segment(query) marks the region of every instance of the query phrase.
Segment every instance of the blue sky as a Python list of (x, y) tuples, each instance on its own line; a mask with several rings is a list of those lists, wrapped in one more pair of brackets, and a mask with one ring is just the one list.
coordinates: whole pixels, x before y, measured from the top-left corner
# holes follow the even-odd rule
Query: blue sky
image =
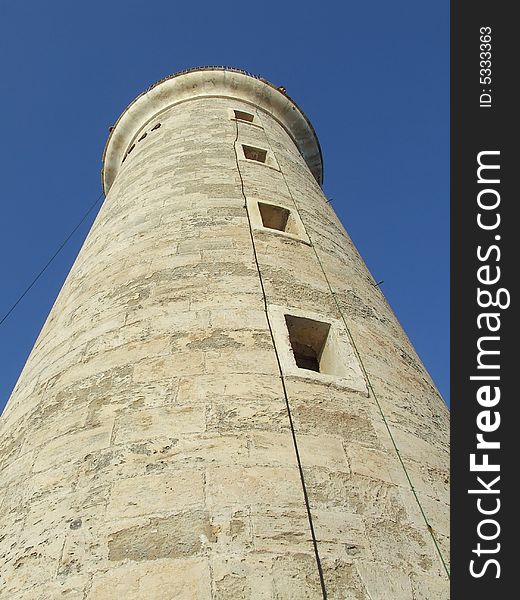
[[(408, 0), (351, 2), (218, 2), (196, 3), (155, 0), (26, 1), (4, 0), (0, 1), (0, 52), (3, 58), (0, 88), (2, 115), (0, 158), (2, 172), (0, 235), (1, 311), (3, 315), (99, 195), (101, 158), (108, 131), (126, 105), (148, 85), (175, 71), (202, 65), (230, 65), (259, 74), (278, 85), (284, 85), (312, 121), (321, 143), (325, 164), (324, 190), (376, 279), (385, 281), (381, 287), (446, 401), (449, 395), (449, 2)], [(6, 401), (31, 348), (93, 220), (94, 212), (54, 263), (0, 329), (0, 410)]]

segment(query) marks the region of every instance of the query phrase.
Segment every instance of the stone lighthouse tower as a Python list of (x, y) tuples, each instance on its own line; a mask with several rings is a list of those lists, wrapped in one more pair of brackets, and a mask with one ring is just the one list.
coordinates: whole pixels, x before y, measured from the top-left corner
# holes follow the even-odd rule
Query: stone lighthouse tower
[(419, 359), (322, 191), (322, 156), (311, 123), (283, 89), (236, 69), (210, 67), (178, 73), (155, 84), (128, 106), (112, 130), (104, 153), (102, 178), (106, 199), (27, 362), (0, 422), (0, 599), (8, 600), (448, 600), (447, 410)]

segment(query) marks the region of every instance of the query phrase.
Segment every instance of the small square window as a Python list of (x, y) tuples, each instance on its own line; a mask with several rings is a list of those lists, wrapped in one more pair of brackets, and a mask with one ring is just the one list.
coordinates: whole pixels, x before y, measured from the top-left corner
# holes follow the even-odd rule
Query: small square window
[(267, 150), (262, 149), (246, 145), (242, 145), (244, 155), (247, 159), (257, 161), (262, 163), (266, 163), (267, 154)]
[(258, 201), (258, 204), (263, 226), (267, 228), (285, 232), (287, 229), (290, 212), (288, 209), (272, 204), (266, 204)]
[(286, 325), (289, 333), (289, 338), (295, 361), (298, 368), (310, 370), (321, 373), (327, 373), (331, 374), (331, 364), (326, 351), (330, 328), (330, 324), (309, 319), (285, 314)]
[(248, 197), (247, 202), (252, 226), (257, 230), (262, 231), (269, 235), (275, 233), (310, 244), (303, 224), (297, 211), (293, 208), (274, 203), (270, 201), (253, 197)]
[(268, 315), (282, 370), (285, 375), (320, 382), (326, 385), (331, 383), (364, 393), (368, 391), (359, 360), (354, 350), (344, 321), (297, 308), (269, 305)]
[(249, 113), (238, 110), (234, 110), (235, 119), (248, 122), (253, 122), (255, 116)]

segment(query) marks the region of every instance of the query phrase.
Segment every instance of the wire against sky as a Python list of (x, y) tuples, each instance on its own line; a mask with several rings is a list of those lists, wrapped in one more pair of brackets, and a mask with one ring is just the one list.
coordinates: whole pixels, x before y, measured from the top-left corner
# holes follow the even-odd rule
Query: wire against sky
[(2, 325), (14, 310), (52, 263), (75, 233), (84, 222), (103, 196), (103, 192), (102, 191), (93, 204), (89, 207), (87, 211), (71, 232), (61, 244), (44, 266), (25, 289), (23, 292), (5, 314), (0, 321), (0, 326)]

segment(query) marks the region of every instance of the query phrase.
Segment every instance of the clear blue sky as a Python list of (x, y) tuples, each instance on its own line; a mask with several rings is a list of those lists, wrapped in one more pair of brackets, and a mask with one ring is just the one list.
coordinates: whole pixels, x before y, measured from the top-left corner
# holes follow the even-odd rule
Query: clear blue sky
[[(176, 71), (200, 65), (230, 65), (260, 74), (277, 85), (284, 85), (312, 121), (321, 142), (325, 164), (325, 191), (376, 279), (385, 281), (381, 287), (445, 399), (449, 391), (449, 1), (388, 0), (320, 2), (273, 1), (253, 2), (176, 2), (161, 0), (20, 1), (0, 0), (0, 52), (2, 57), (0, 162), (2, 169), (0, 237), (1, 315), (7, 310), (100, 193), (101, 156), (109, 127), (131, 100), (153, 82)], [(92, 222), (90, 218), (0, 330), (0, 410), (5, 403), (30, 350)]]

